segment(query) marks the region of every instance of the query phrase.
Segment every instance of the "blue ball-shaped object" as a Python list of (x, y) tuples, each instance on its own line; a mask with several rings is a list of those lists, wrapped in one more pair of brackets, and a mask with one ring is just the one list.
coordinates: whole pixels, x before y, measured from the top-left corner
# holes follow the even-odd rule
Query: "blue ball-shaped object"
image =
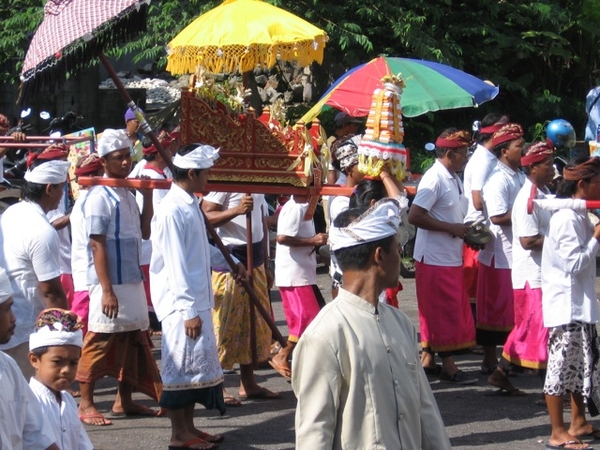
[(567, 121), (563, 119), (555, 119), (548, 124), (546, 128), (546, 137), (552, 141), (556, 148), (562, 149), (563, 148), (571, 148), (575, 146), (576, 140), (576, 135), (573, 126)]

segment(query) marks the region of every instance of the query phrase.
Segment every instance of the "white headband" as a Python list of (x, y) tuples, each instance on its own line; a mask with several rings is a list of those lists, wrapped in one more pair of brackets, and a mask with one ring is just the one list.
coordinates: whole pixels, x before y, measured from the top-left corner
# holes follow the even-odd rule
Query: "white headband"
[(0, 304), (3, 303), (13, 296), (13, 292), (10, 281), (6, 272), (3, 268), (0, 268)]
[(67, 161), (57, 160), (49, 160), (38, 165), (33, 168), (31, 168), (25, 173), (24, 178), (28, 182), (40, 184), (59, 184), (65, 182), (67, 179), (67, 174), (70, 167), (71, 163)]
[(199, 146), (184, 156), (177, 154), (173, 160), (173, 165), (181, 169), (206, 169), (212, 167), (215, 161), (219, 156), (219, 150), (209, 145), (199, 144), (193, 144)]
[(354, 220), (346, 227), (340, 228), (334, 226), (330, 227), (329, 237), (333, 251), (379, 240), (397, 233), (399, 228), (400, 219), (399, 214), (399, 205), (397, 200), (390, 198), (385, 198), (379, 201), (360, 216)]
[(83, 341), (83, 334), (81, 329), (74, 331), (66, 331), (60, 322), (56, 322), (51, 325), (55, 329), (50, 329), (50, 325), (47, 325), (30, 334), (29, 341), (29, 350), (31, 351), (37, 348), (48, 346), (56, 346), (73, 345), (81, 348)]
[(130, 149), (132, 145), (131, 141), (124, 130), (106, 129), (99, 138), (98, 143), (98, 150), (97, 152), (100, 157), (104, 157), (108, 154), (118, 150), (126, 149)]

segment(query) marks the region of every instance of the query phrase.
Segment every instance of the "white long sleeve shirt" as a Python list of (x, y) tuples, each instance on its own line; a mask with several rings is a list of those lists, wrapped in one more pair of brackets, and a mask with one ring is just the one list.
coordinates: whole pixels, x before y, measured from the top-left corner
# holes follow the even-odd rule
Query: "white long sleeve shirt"
[(544, 326), (548, 328), (568, 324), (575, 321), (587, 323), (597, 323), (600, 317), (600, 310), (595, 290), (596, 258), (600, 245), (593, 235), (593, 226), (586, 213), (581, 213), (568, 209), (561, 209), (554, 213), (550, 221), (548, 236), (545, 239), (542, 254), (542, 298)]
[(225, 258), (215, 247), (209, 245), (204, 221), (198, 200), (173, 183), (168, 194), (164, 197), (153, 218), (151, 236), (153, 250), (150, 265), (150, 275), (151, 295), (157, 318), (161, 320), (176, 311), (182, 314), (184, 320), (189, 320), (197, 316), (200, 311), (209, 310), (214, 305), (211, 277), (211, 267), (228, 267)]

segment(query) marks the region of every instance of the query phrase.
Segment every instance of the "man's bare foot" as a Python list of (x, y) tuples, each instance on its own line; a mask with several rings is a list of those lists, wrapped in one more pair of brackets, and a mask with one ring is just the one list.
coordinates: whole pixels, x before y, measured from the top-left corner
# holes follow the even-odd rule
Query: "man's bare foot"
[(280, 399), (281, 397), (280, 393), (273, 392), (263, 387), (256, 385), (256, 387), (251, 389), (247, 389), (240, 385), (239, 396), (242, 399)]
[(588, 423), (584, 425), (579, 427), (574, 427), (573, 423), (568, 431), (569, 434), (577, 438), (581, 438), (596, 439), (594, 440), (600, 439), (600, 429), (596, 429), (592, 424)]
[(79, 418), (84, 424), (96, 426), (105, 426), (112, 425), (112, 422), (106, 418), (92, 405), (84, 409), (79, 408), (78, 414)]
[(127, 405), (123, 404), (119, 407), (114, 405), (111, 412), (116, 415), (143, 416), (158, 416), (160, 411), (150, 408), (138, 403), (132, 402)]

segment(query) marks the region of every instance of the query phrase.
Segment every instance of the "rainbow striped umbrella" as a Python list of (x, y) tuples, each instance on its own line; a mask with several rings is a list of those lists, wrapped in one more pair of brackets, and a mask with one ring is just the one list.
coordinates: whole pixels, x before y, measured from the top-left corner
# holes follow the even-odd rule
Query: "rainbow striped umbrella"
[(432, 111), (469, 107), (475, 107), (496, 97), (500, 89), (491, 83), (477, 78), (464, 72), (446, 65), (429, 61), (395, 57), (378, 57), (345, 73), (331, 86), (314, 107), (301, 118), (306, 124), (319, 114), (324, 107), (333, 107), (356, 117), (367, 116), (371, 107), (372, 95), (375, 89), (382, 87), (381, 79), (386, 75), (396, 75), (400, 73), (406, 84), (401, 99), (401, 106), (405, 117), (414, 117)]

